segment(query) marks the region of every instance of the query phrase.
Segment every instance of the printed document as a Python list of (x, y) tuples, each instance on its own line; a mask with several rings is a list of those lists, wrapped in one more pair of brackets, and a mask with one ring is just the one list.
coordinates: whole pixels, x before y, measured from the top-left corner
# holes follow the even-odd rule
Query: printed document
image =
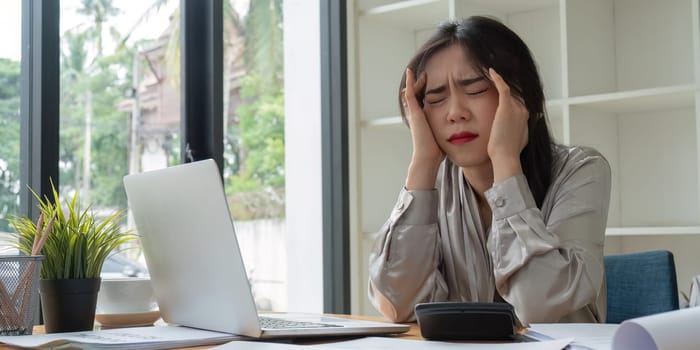
[(77, 332), (16, 336), (0, 336), (0, 343), (20, 347), (38, 349), (53, 349), (70, 348), (91, 349), (148, 349), (153, 350), (195, 346), (211, 344), (221, 344), (241, 337), (229, 334), (176, 326), (148, 326), (146, 327), (139, 327)]

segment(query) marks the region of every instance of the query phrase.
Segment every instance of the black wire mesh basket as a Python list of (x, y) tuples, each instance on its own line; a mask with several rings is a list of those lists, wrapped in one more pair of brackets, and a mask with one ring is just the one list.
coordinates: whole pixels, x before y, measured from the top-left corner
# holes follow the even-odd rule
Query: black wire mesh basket
[(28, 256), (13, 255), (9, 256), (0, 256), (0, 335), (25, 335), (32, 334), (35, 316), (38, 309), (38, 282), (43, 256)]

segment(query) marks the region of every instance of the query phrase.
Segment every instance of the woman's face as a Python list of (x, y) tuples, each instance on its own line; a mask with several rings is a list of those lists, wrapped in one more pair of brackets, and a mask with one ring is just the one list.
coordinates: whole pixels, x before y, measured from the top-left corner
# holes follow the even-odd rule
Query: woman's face
[(436, 53), (428, 60), (425, 70), (427, 77), (424, 99), (424, 111), (438, 145), (452, 162), (463, 168), (490, 164), (487, 148), (492, 125), (498, 103), (498, 91), (490, 81), (473, 68), (473, 64), (459, 44), (455, 44)]

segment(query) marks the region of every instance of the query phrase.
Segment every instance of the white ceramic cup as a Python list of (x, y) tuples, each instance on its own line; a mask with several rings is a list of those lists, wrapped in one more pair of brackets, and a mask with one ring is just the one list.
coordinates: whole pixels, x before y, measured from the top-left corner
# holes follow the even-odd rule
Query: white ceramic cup
[(157, 309), (157, 305), (149, 278), (128, 278), (102, 279), (98, 296), (96, 314), (111, 314), (140, 313), (152, 311)]

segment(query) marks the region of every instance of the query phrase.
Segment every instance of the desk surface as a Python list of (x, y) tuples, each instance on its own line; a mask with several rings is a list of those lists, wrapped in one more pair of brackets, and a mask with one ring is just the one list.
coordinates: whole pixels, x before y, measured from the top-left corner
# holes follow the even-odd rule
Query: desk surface
[[(394, 336), (403, 339), (410, 339), (419, 340), (423, 339), (420, 335), (419, 327), (413, 322), (409, 331), (399, 335)], [(341, 341), (349, 338), (333, 338), (329, 340), (325, 340), (317, 338), (310, 340), (301, 338), (294, 342), (296, 344), (320, 344)], [(382, 321), (386, 322), (386, 320), (380, 317), (372, 316), (363, 316), (341, 315), (334, 314), (329, 316), (363, 320), (378, 321)], [(198, 350), (210, 349), (215, 346), (213, 345), (209, 346), (204, 346), (181, 348), (179, 349)], [(33, 330), (34, 334), (44, 334), (44, 326), (35, 326)], [(0, 344), (0, 350), (11, 349), (15, 349), (10, 347)]]

